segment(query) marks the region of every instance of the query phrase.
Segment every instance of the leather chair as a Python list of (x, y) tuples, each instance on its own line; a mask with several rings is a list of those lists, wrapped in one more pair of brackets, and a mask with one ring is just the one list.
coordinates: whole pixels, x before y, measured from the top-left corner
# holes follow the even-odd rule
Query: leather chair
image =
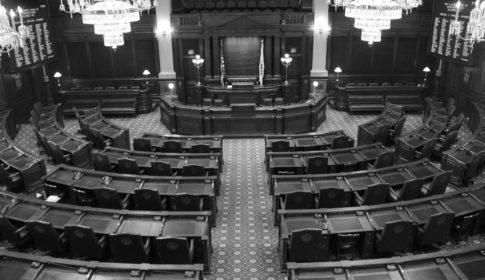
[(27, 230), (29, 231), (33, 238), (37, 248), (43, 251), (47, 251), (56, 254), (61, 254), (65, 252), (66, 246), (66, 240), (64, 234), (59, 234), (49, 222), (41, 221), (26, 221)]
[(286, 152), (290, 151), (289, 146), (289, 142), (284, 140), (278, 140), (280, 141), (275, 141), (271, 142), (271, 152)]
[(170, 198), (170, 207), (172, 211), (203, 211), (204, 207), (203, 200), (198, 195), (188, 194), (176, 194)]
[(126, 234), (110, 234), (109, 239), (109, 243), (111, 251), (111, 255), (114, 261), (118, 262), (129, 263), (142, 263), (147, 262), (150, 254), (150, 239), (143, 241), (140, 235)]
[(335, 208), (344, 207), (348, 204), (346, 200), (346, 196), (344, 190), (336, 188), (324, 188), (320, 189), (318, 198), (317, 203), (318, 208)]
[(328, 157), (318, 156), (316, 157), (312, 157), (308, 158), (307, 162), (306, 173), (309, 174), (323, 174), (328, 172)]
[(100, 188), (93, 188), (93, 190), (98, 206), (103, 208), (114, 209), (127, 209), (129, 204), (129, 194), (125, 195), (122, 200), (119, 194), (115, 189), (106, 187)]
[(119, 158), (117, 168), (119, 173), (128, 174), (132, 174), (137, 175), (141, 173), (141, 171), (135, 159), (127, 158)]
[(299, 191), (295, 191), (295, 192), (288, 193), (283, 196), (285, 197), (280, 197), (280, 208), (283, 209), (313, 209), (315, 205), (314, 204), (314, 197), (312, 193), (308, 192)]
[(395, 155), (394, 151), (390, 151), (386, 152), (379, 154), (374, 163), (373, 165), (369, 164), (368, 168), (371, 169), (375, 169), (387, 167), (392, 166), (394, 165)]
[(288, 251), (288, 260), (292, 262), (314, 262), (323, 261), (328, 254), (328, 241), (324, 237), (321, 229), (315, 229), (309, 228), (307, 229), (303, 229), (291, 232)]
[(108, 156), (102, 152), (92, 152), (92, 157), (94, 168), (95, 170), (107, 172), (112, 172), (115, 168), (110, 162)]
[(429, 186), (423, 186), (422, 193), (423, 196), (431, 196), (445, 193), (447, 187), (450, 181), (452, 173), (451, 171), (446, 171), (434, 177), (432, 181)]
[(182, 169), (182, 176), (198, 176), (203, 177), (201, 176), (206, 176), (205, 171), (203, 166), (197, 165), (184, 165)]
[(158, 237), (155, 241), (155, 246), (157, 249), (159, 260), (161, 264), (192, 264), (194, 261), (194, 240), (184, 237)]
[(151, 167), (149, 170), (149, 175), (158, 176), (173, 176), (175, 175), (170, 164), (162, 161), (152, 161), (151, 163)]
[(380, 253), (389, 253), (402, 251), (406, 251), (412, 248), (415, 236), (413, 222), (409, 221), (393, 221), (386, 223), (382, 232), (376, 235), (376, 241), (377, 251)]
[(421, 189), (424, 183), (424, 180), (420, 179), (411, 179), (413, 180), (406, 181), (403, 185), (401, 189), (397, 192), (392, 189), (391, 190), (390, 194), (392, 200), (395, 201), (400, 201), (411, 200), (419, 198), (421, 195)]
[(418, 228), (418, 245), (421, 247), (435, 244), (440, 243), (444, 243), (448, 241), (451, 230), (453, 224), (453, 220), (455, 215), (454, 213), (439, 213), (431, 216), (428, 221), (423, 228)]
[(191, 146), (190, 153), (210, 153), (211, 151), (210, 146), (207, 144), (196, 144)]
[(133, 148), (135, 151), (139, 151), (152, 152), (153, 150), (151, 143), (148, 139), (142, 138), (134, 138), (133, 141)]
[(166, 209), (166, 198), (161, 198), (159, 193), (157, 190), (147, 189), (135, 189), (135, 193), (134, 197), (136, 206), (138, 210), (149, 211), (162, 211)]
[(163, 143), (164, 151), (164, 152), (169, 153), (181, 153), (183, 152), (182, 147), (182, 145), (180, 141), (168, 140)]
[(99, 239), (91, 228), (86, 226), (78, 225), (66, 225), (64, 228), (71, 254), (75, 257), (84, 258), (89, 260), (93, 259), (95, 260), (99, 260), (103, 259), (106, 255), (107, 249), (107, 244), (106, 239), (104, 236)]
[(17, 247), (22, 246), (31, 240), (31, 236), (25, 225), (21, 227), (17, 227), (12, 224), (9, 219), (2, 215), (0, 215), (0, 239), (6, 240), (12, 244)]
[(355, 198), (354, 196), (355, 204), (359, 206), (366, 205), (372, 205), (381, 204), (385, 203), (389, 195), (390, 187), (390, 185), (386, 183), (377, 183), (379, 184), (369, 185), (365, 191), (364, 195), (362, 198), (356, 191), (355, 194)]

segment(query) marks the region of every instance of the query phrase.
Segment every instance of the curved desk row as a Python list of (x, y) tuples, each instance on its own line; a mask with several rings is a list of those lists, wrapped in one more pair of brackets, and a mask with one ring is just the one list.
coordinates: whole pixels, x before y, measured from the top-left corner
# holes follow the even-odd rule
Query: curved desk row
[(191, 177), (174, 176), (170, 177), (131, 175), (103, 172), (86, 169), (77, 168), (65, 165), (60, 165), (47, 175), (43, 179), (48, 191), (62, 198), (62, 200), (73, 204), (81, 204), (91, 202), (95, 196), (93, 193), (96, 188), (106, 188), (113, 189), (117, 195), (125, 196), (128, 195), (136, 195), (136, 190), (143, 189), (154, 190), (158, 192), (159, 196), (171, 198), (178, 195), (187, 194), (198, 196), (203, 202), (203, 211), (211, 211), (211, 223), (215, 224), (216, 206), (215, 186), (217, 182), (217, 176)]
[(357, 111), (383, 111), (386, 102), (403, 106), (404, 110), (408, 111), (419, 111), (423, 109), (423, 104), (421, 95), (424, 89), (423, 87), (417, 86), (372, 86), (368, 85), (362, 86), (337, 86), (337, 91), (334, 105), (337, 110), (344, 110), (352, 112)]
[(485, 257), (483, 253), (485, 249), (485, 245), (474, 245), (459, 249), (438, 251), (439, 252), (409, 256), (370, 260), (363, 260), (340, 262), (310, 263), (288, 263), (288, 280), (325, 279), (337, 279), (341, 280), (364, 279), (383, 279), (404, 280), (427, 279), (441, 279), (445, 280), (458, 279), (483, 279), (485, 276)]
[(468, 142), (463, 145), (444, 152), (442, 158), (442, 165), (444, 169), (452, 170), (453, 174), (452, 179), (456, 182), (460, 183), (473, 178), (480, 174), (485, 164), (485, 106), (477, 103), (472, 103), (473, 110), (470, 113), (470, 119), (469, 124), (470, 128), (474, 133)]
[(315, 189), (328, 188), (340, 188), (350, 192), (365, 191), (371, 185), (381, 183), (390, 184), (390, 187), (401, 187), (406, 181), (418, 179), (430, 181), (435, 177), (445, 172), (427, 159), (383, 168), (350, 172), (343, 173), (321, 174), (289, 175), (273, 175), (270, 185), (270, 193), (274, 194), (277, 186), (294, 189), (295, 191), (308, 189), (305, 185), (313, 184)]
[(60, 163), (71, 164), (75, 166), (89, 168), (91, 167), (91, 152), (92, 144), (66, 131), (58, 121), (56, 117), (58, 110), (61, 110), (60, 105), (54, 105), (56, 106), (46, 107), (44, 112), (31, 111), (31, 123), (39, 141), (46, 153), (53, 158), (54, 163), (58, 164)]
[[(307, 229), (318, 229), (328, 242), (334, 243), (338, 246), (345, 246), (345, 241), (340, 241), (336, 235), (343, 234), (357, 234), (355, 242), (362, 245), (359, 249), (355, 243), (355, 254), (365, 258), (374, 257), (377, 239), (376, 234), (382, 232), (388, 224), (397, 221), (411, 221), (413, 228), (403, 238), (402, 231), (391, 231), (399, 241), (417, 245), (418, 248), (427, 245), (443, 243), (449, 240), (451, 234), (466, 240), (468, 236), (484, 230), (485, 198), (485, 185), (481, 184), (476, 186), (458, 191), (417, 200), (371, 206), (348, 208), (312, 210), (279, 210), (281, 221), (279, 229), (280, 235), (280, 255), (283, 267), (291, 256), (292, 253), (298, 253), (298, 247), (292, 250), (290, 245), (292, 233)], [(446, 214), (438, 218), (442, 222), (430, 223), (430, 220), (440, 214)], [(313, 261), (328, 260), (328, 255), (319, 255), (320, 260), (316, 259)], [(386, 245), (396, 248), (402, 245), (394, 242)], [(422, 233), (419, 238), (413, 238), (418, 232)], [(326, 246), (327, 254), (330, 249)], [(470, 222), (470, 226), (463, 225)]]
[(53, 279), (83, 279), (87, 280), (106, 279), (127, 279), (154, 280), (203, 280), (203, 268), (202, 264), (187, 265), (167, 265), (145, 264), (126, 264), (102, 262), (93, 262), (50, 257), (16, 252), (4, 250), (0, 250), (0, 273), (3, 279), (11, 280), (22, 279), (48, 280)]
[(4, 170), (0, 176), (1, 183), (6, 185), (9, 190), (18, 187), (30, 187), (38, 185), (41, 181), (41, 179), (46, 173), (46, 169), (45, 162), (29, 152), (17, 146), (13, 139), (17, 131), (17, 130), (10, 115), (11, 111), (9, 110), (0, 113), (0, 121), (2, 137), (0, 140), (0, 158), (2, 166)]
[[(29, 222), (40, 221), (48, 224), (61, 233), (70, 225), (78, 225), (88, 227), (96, 234), (100, 236), (107, 236), (119, 234), (137, 235), (145, 239), (154, 239), (158, 237), (182, 237), (195, 239), (195, 258), (194, 263), (203, 263), (205, 269), (208, 273), (212, 245), (209, 222), (209, 212), (174, 212), (160, 211), (156, 212), (100, 209), (59, 203), (48, 202), (30, 197), (6, 192), (0, 192), (0, 203), (2, 211), (2, 217), (6, 218), (10, 223), (21, 227)], [(2, 226), (2, 233), (6, 233), (10, 228)], [(2, 238), (8, 238), (13, 235), (2, 234)]]
[(126, 149), (130, 149), (130, 140), (129, 129), (122, 127), (111, 122), (104, 118), (104, 117), (99, 106), (92, 108), (88, 108), (85, 110), (79, 110), (74, 107), (73, 110), (82, 130), (89, 140), (93, 143), (96, 148), (101, 149), (107, 145)]
[(163, 98), (160, 104), (161, 110), (161, 121), (172, 133), (198, 135), (217, 134), (222, 135), (241, 136), (243, 137), (268, 134), (278, 134), (301, 133), (315, 131), (326, 118), (326, 109), (327, 99), (326, 95), (318, 94), (315, 100), (279, 107), (265, 106), (257, 107), (253, 104), (240, 104), (229, 107), (199, 107), (183, 105), (177, 102), (173, 102), (168, 98)]

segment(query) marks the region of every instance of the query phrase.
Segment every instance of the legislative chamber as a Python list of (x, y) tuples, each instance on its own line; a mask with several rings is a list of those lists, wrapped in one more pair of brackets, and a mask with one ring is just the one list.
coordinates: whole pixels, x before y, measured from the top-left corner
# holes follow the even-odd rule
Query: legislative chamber
[(0, 5), (0, 280), (358, 280), (485, 279), (485, 4), (485, 0), (3, 0)]

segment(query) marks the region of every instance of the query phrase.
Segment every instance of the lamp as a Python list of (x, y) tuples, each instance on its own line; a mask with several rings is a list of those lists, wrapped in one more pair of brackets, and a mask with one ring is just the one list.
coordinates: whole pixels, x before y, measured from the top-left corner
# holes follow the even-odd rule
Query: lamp
[(313, 84), (312, 100), (313, 98), (314, 100), (317, 92), (317, 90), (319, 83), (318, 81), (314, 81)]
[(282, 63), (285, 68), (285, 84), (288, 84), (288, 68), (290, 65), (292, 61), (292, 59), (288, 53), (285, 53), (284, 57), (283, 57), (280, 59)]
[(56, 73), (52, 76), (57, 79), (58, 83), (58, 87), (60, 88), (61, 86), (60, 77), (61, 79), (62, 75), (60, 72), (54, 72)]
[(146, 83), (148, 86), (148, 76), (151, 74), (149, 70), (147, 69), (145, 69), (142, 74), (143, 75), (145, 76)]
[(336, 82), (338, 85), (339, 81), (339, 76), (342, 72), (342, 70), (338, 65), (334, 70), (334, 71), (336, 74)]
[(426, 86), (427, 78), (428, 74), (432, 71), (430, 69), (427, 65), (422, 71), (424, 72), (424, 75), (423, 86)]
[(170, 39), (173, 31), (173, 29), (170, 24), (171, 23), (166, 22), (162, 22), (164, 23), (159, 24), (157, 29), (155, 33), (157, 38), (157, 39), (161, 40), (162, 39)]
[(205, 60), (199, 55), (197, 54), (193, 60), (192, 58), (192, 62), (197, 69), (198, 78), (198, 82), (197, 85), (201, 85), (200, 78), (200, 69), (204, 63)]
[(168, 86), (170, 93), (170, 99), (173, 103), (173, 95), (174, 83), (169, 83)]

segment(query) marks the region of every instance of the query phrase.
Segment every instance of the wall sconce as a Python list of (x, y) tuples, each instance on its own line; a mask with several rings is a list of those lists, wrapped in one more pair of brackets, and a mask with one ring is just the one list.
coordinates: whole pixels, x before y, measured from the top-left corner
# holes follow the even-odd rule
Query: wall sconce
[(338, 85), (339, 81), (339, 77), (342, 72), (342, 69), (341, 68), (337, 66), (334, 70), (334, 71), (336, 74), (336, 82)]
[(57, 79), (59, 89), (61, 86), (60, 78), (62, 77), (62, 74), (59, 72), (54, 72), (56, 73), (52, 76)]
[(169, 23), (163, 23), (159, 24), (155, 33), (157, 38), (157, 39), (161, 40), (162, 39), (171, 39), (173, 29)]
[(427, 66), (422, 70), (424, 73), (423, 85), (425, 88), (426, 84), (428, 75), (431, 71), (431, 69)]
[(204, 63), (205, 60), (199, 55), (197, 54), (193, 60), (192, 58), (192, 62), (197, 69), (198, 78), (198, 82), (197, 85), (201, 85), (200, 78), (200, 69)]
[(292, 61), (292, 59), (288, 53), (287, 53), (280, 59), (282, 63), (285, 68), (285, 84), (288, 84), (288, 68), (290, 65)]
[(149, 70), (147, 69), (145, 69), (142, 74), (143, 75), (145, 76), (146, 83), (148, 86), (148, 76), (151, 74)]
[(318, 19), (320, 20), (316, 20), (314, 25), (313, 27), (314, 33), (320, 35), (324, 35), (325, 33), (329, 34), (331, 32), (331, 28), (329, 24), (328, 25), (328, 20)]

